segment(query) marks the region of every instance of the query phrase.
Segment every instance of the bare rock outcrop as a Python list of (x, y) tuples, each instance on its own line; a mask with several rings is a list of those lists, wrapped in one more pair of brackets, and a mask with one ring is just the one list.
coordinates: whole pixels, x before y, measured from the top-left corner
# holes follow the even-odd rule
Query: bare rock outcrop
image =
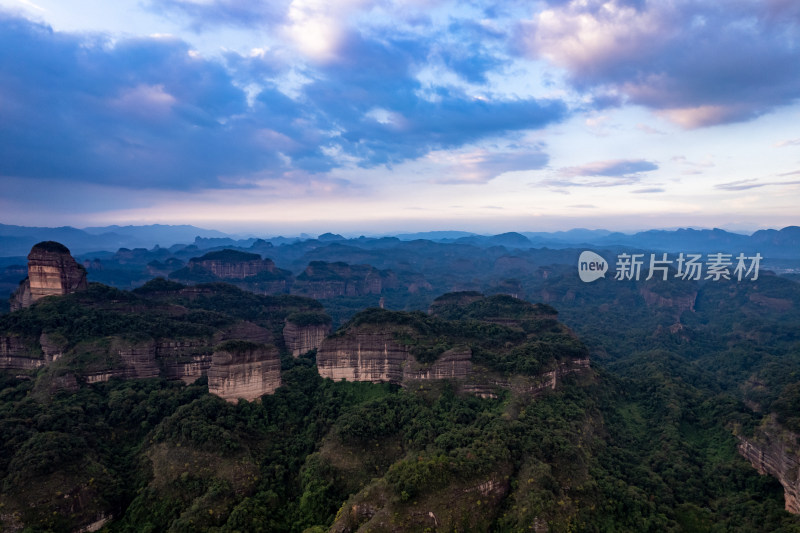
[(16, 336), (0, 336), (0, 370), (8, 369), (21, 370), (30, 370), (42, 367), (46, 364), (46, 360), (39, 358), (31, 357), (29, 348), (23, 340)]
[(341, 296), (361, 296), (373, 294), (381, 294), (383, 290), (396, 288), (400, 285), (394, 272), (379, 270), (369, 265), (351, 265), (341, 262), (312, 261), (307, 267), (295, 280), (290, 293), (318, 299), (326, 299)]
[(84, 290), (88, 288), (85, 268), (77, 263), (71, 255), (69, 249), (59, 243), (50, 241), (35, 244), (28, 256), (28, 277), (22, 282), (17, 290), (11, 297), (11, 312), (28, 307), (41, 298), (48, 296), (59, 296)]
[(230, 402), (236, 402), (239, 398), (251, 401), (259, 398), (263, 395), (272, 393), (281, 385), (280, 368), (280, 360), (277, 349), (271, 346), (243, 341), (229, 341), (218, 346), (214, 352), (211, 366), (208, 372), (209, 392), (218, 396)]
[(755, 437), (749, 438), (739, 436), (738, 452), (762, 475), (768, 474), (778, 479), (784, 489), (785, 509), (794, 514), (800, 514), (800, 435), (796, 434), (781, 427), (772, 414), (756, 431)]
[(268, 259), (262, 259), (261, 255), (232, 250), (224, 250), (217, 252), (210, 252), (199, 258), (194, 258), (189, 261), (189, 267), (199, 267), (211, 272), (220, 279), (241, 279), (257, 275), (263, 272), (275, 272), (276, 268), (274, 262)]
[(304, 314), (287, 317), (283, 331), (284, 341), (287, 349), (291, 352), (294, 357), (304, 354), (311, 350), (318, 349), (327, 336), (331, 333), (331, 321), (328, 316), (317, 313), (308, 313)]
[(321, 376), (335, 380), (382, 382), (400, 384), (413, 380), (466, 378), (471, 369), (471, 352), (467, 347), (453, 349), (443, 353), (435, 362), (429, 365), (420, 364), (410, 352), (409, 347), (396, 342), (393, 332), (368, 329), (350, 332), (342, 336), (328, 338), (322, 344), (317, 353), (317, 365)]

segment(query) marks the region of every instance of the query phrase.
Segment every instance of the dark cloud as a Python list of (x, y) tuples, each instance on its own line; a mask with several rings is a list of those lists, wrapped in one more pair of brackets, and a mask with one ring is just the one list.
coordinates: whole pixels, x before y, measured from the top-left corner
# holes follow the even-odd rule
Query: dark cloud
[[(634, 2), (592, 0), (588, 2), (557, 2), (548, 13), (518, 26), (518, 48), (533, 57), (546, 59), (565, 68), (574, 84), (585, 91), (606, 94), (610, 88), (631, 102), (654, 109), (675, 122), (689, 128), (746, 120), (765, 113), (779, 106), (791, 104), (800, 97), (800, 53), (797, 48), (800, 31), (797, 3), (790, 0), (758, 2)], [(608, 105), (607, 97), (599, 97), (598, 103)]]
[[(344, 38), (335, 59), (303, 73), (312, 80), (298, 89), (292, 99), (279, 90), (274, 79), (289, 66), (266, 54), (247, 57), (228, 52), (224, 63), (201, 58), (182, 41), (172, 38), (142, 38), (111, 41), (103, 37), (67, 34), (23, 19), (0, 15), (0, 166), (0, 175), (57, 179), (182, 190), (219, 187), (248, 183), (247, 174), (280, 177), (293, 170), (324, 172), (352, 160), (365, 167), (388, 165), (423, 156), (432, 150), (452, 148), (515, 131), (539, 128), (566, 117), (566, 106), (558, 100), (478, 100), (456, 89), (440, 88), (427, 93), (415, 77), (419, 59), (429, 56), (429, 43), (412, 38), (372, 39), (353, 31)], [(539, 165), (547, 157), (538, 152), (529, 164)], [(241, 87), (254, 84), (250, 98)]]
[(185, 43), (172, 39), (130, 39), (114, 44), (98, 36), (89, 38), (54, 32), (49, 27), (4, 16), (0, 20), (0, 99), (8, 103), (0, 107), (0, 174), (11, 176), (58, 178), (110, 183), (172, 188), (214, 186), (221, 175), (244, 172), (277, 162), (275, 154), (257, 150), (253, 143), (251, 125), (233, 118), (247, 111), (245, 96), (221, 65), (192, 56)]
[[(420, 41), (402, 39), (381, 41), (371, 40), (353, 32), (342, 47), (341, 59), (323, 66), (320, 79), (304, 88), (306, 97), (316, 105), (331, 127), (342, 131), (339, 140), (343, 149), (360, 160), (362, 166), (389, 165), (419, 157), (434, 149), (453, 148), (484, 138), (527, 129), (536, 129), (564, 118), (568, 112), (562, 101), (529, 99), (488, 101), (474, 98), (455, 88), (439, 88), (430, 94), (423, 94), (423, 87), (413, 74), (419, 66), (416, 58), (425, 57), (428, 49)], [(379, 121), (370, 111), (378, 110), (386, 117)]]

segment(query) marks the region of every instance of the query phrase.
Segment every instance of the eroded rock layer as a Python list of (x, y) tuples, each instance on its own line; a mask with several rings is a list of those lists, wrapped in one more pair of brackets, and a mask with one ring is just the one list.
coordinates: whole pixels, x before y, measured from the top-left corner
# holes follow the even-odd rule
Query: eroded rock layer
[(751, 438), (739, 437), (738, 452), (746, 458), (759, 473), (763, 475), (767, 474), (777, 478), (784, 488), (785, 509), (794, 514), (800, 514), (800, 436), (781, 427), (771, 416), (762, 426), (757, 429), (755, 436)]
[(69, 249), (59, 243), (51, 241), (45, 241), (34, 246), (28, 256), (28, 278), (23, 281), (12, 297), (10, 306), (12, 311), (28, 307), (41, 298), (48, 296), (59, 296), (85, 290), (88, 286), (85, 268), (77, 263), (71, 255)]
[(385, 382), (400, 384), (412, 380), (445, 379), (464, 379), (471, 369), (471, 351), (465, 347), (457, 348), (444, 352), (433, 364), (427, 365), (420, 364), (411, 353), (409, 347), (398, 343), (392, 332), (370, 331), (358, 331), (351, 334), (327, 339), (323, 342), (317, 353), (317, 365), (321, 376), (335, 380)]
[(286, 324), (283, 330), (284, 341), (288, 350), (291, 352), (294, 357), (304, 354), (311, 350), (318, 349), (324, 340), (331, 333), (331, 327), (330, 323), (324, 324), (300, 324), (287, 320)]
[(281, 385), (280, 368), (280, 360), (277, 349), (271, 346), (260, 344), (238, 341), (230, 341), (217, 347), (213, 355), (211, 367), (208, 372), (209, 386), (209, 391), (231, 402), (236, 402), (239, 398), (251, 401), (259, 398), (263, 395), (272, 393)]

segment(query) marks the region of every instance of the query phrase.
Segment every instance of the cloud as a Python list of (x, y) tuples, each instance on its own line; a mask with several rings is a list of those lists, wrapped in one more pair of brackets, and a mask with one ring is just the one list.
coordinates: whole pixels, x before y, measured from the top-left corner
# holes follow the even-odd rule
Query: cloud
[(658, 193), (665, 192), (665, 189), (658, 187), (652, 187), (648, 188), (645, 188), (632, 191), (631, 192), (638, 194), (643, 194)]
[(506, 172), (542, 169), (547, 163), (549, 158), (539, 145), (523, 151), (513, 151), (490, 152), (484, 149), (477, 149), (465, 152), (433, 152), (427, 156), (427, 160), (437, 166), (437, 173), (443, 177), (435, 179), (436, 183), (455, 184), (486, 183)]
[[(221, 60), (202, 58), (181, 40), (169, 37), (125, 38), (113, 41), (103, 36), (57, 32), (47, 26), (0, 14), (0, 157), (0, 175), (56, 179), (177, 190), (247, 186), (269, 176), (279, 180), (293, 171), (319, 173), (353, 165), (367, 168), (421, 158), (432, 151), (454, 149), (520, 131), (543, 128), (568, 116), (566, 104), (556, 99), (493, 97), (477, 98), (456, 87), (424, 87), (416, 77), (420, 65), (431, 53), (431, 41), (403, 35), (377, 38), (349, 29), (340, 35), (336, 54), (319, 63), (295, 65), (275, 51), (261, 50), (246, 56), (228, 51)], [(471, 180), (481, 182), (507, 171), (542, 167), (548, 158), (539, 147), (527, 154), (498, 154), (473, 163)], [(226, 2), (190, 2), (200, 9), (220, 9), (234, 5)], [(303, 79), (288, 90), (281, 84), (288, 72), (296, 72)], [(477, 66), (469, 76), (478, 76), (487, 67)], [(255, 9), (260, 3), (242, 3), (242, 9)]]
[(205, 1), (189, 0), (150, 0), (146, 5), (150, 10), (160, 13), (177, 13), (185, 16), (190, 22), (190, 27), (197, 31), (202, 31), (211, 27), (222, 25), (226, 25), (246, 27), (255, 27), (262, 26), (266, 23), (278, 23), (284, 20), (291, 0), (209, 0)]
[(559, 174), (566, 177), (591, 176), (626, 177), (641, 172), (657, 170), (659, 166), (652, 162), (644, 160), (607, 160), (589, 163), (581, 166), (563, 168), (559, 170)]
[(637, 160), (608, 160), (592, 162), (581, 166), (565, 167), (558, 170), (556, 177), (548, 178), (540, 181), (533, 185), (542, 185), (559, 190), (563, 190), (572, 187), (590, 187), (597, 188), (612, 187), (635, 184), (642, 180), (640, 173), (656, 170), (660, 167), (655, 163), (641, 159)]
[[(329, 121), (329, 127), (341, 130), (341, 135), (335, 140), (344, 152), (356, 157), (362, 166), (389, 165), (420, 157), (432, 150), (455, 148), (486, 138), (529, 129), (538, 129), (567, 117), (567, 107), (561, 100), (541, 99), (476, 98), (455, 87), (435, 87), (427, 92), (415, 75), (419, 59), (427, 56), (429, 43), (400, 37), (377, 40), (366, 37), (357, 32), (351, 32), (342, 45), (340, 57), (320, 67), (318, 78), (304, 87), (305, 96), (319, 107), (320, 116)], [(382, 110), (377, 117), (375, 110)]]
[(756, 188), (772, 186), (791, 185), (796, 185), (800, 184), (800, 180), (796, 181), (772, 182), (766, 182), (755, 179), (748, 179), (742, 180), (715, 185), (716, 189), (731, 191), (747, 190)]
[(216, 185), (220, 174), (243, 172), (278, 162), (275, 153), (257, 151), (252, 139), (252, 124), (235, 118), (246, 111), (246, 97), (221, 65), (194, 57), (185, 42), (169, 38), (129, 39), (113, 43), (100, 36), (80, 36), (56, 32), (46, 26), (0, 15), (0, 58), (0, 149), (0, 174), (21, 177), (41, 177), (121, 184), (135, 182), (143, 186), (181, 189)]
[(543, 59), (565, 69), (574, 85), (583, 91), (605, 93), (610, 90), (620, 93), (629, 102), (651, 108), (664, 117), (686, 128), (695, 128), (747, 120), (796, 101), (800, 94), (800, 66), (796, 46), (800, 33), (796, 4), (787, 0), (718, 3), (683, 0), (672, 2), (629, 2), (621, 0), (576, 0), (554, 3), (517, 27), (517, 47), (528, 57)]
[(775, 146), (778, 147), (796, 146), (800, 146), (800, 139), (789, 139), (791, 140), (786, 140), (778, 142)]
[(596, 209), (597, 207), (596, 205), (590, 204), (575, 204), (567, 206), (571, 208), (590, 209)]

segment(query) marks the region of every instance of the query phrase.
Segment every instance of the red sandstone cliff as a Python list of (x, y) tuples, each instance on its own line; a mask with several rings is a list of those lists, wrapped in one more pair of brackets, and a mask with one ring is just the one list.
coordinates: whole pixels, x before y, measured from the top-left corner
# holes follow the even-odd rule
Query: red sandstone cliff
[(51, 241), (45, 241), (35, 245), (28, 256), (28, 278), (23, 281), (11, 298), (11, 311), (17, 310), (28, 307), (41, 298), (48, 296), (59, 296), (85, 290), (88, 286), (85, 268), (78, 264), (71, 255), (69, 249), (59, 243)]
[(211, 367), (208, 372), (209, 386), (209, 392), (217, 395), (230, 402), (236, 402), (239, 398), (251, 401), (259, 398), (265, 394), (271, 394), (281, 385), (280, 368), (280, 360), (277, 349), (273, 346), (239, 341), (230, 341), (217, 347), (213, 355)]

